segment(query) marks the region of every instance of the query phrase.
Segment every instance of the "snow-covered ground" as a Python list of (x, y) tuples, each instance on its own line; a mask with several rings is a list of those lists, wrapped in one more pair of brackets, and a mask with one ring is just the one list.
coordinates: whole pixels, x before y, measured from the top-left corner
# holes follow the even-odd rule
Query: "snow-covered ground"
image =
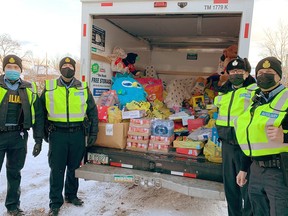
[[(227, 216), (227, 204), (223, 201), (217, 201), (195, 198), (184, 195), (164, 189), (147, 189), (131, 185), (112, 183), (107, 183), (92, 181), (85, 181), (81, 179), (78, 195), (85, 202), (83, 207), (76, 207), (65, 202), (60, 211), (60, 216), (136, 216), (212, 216)], [(40, 216), (47, 215), (49, 208), (49, 168), (47, 159), (48, 143), (43, 143), (42, 151), (38, 157), (34, 158), (32, 152), (34, 141), (31, 132), (28, 143), (28, 151), (25, 166), (22, 171), (21, 196), (21, 208), (25, 211), (26, 215), (33, 216)], [(4, 205), (6, 194), (6, 171), (4, 162), (0, 176), (0, 215), (6, 215), (6, 209)]]

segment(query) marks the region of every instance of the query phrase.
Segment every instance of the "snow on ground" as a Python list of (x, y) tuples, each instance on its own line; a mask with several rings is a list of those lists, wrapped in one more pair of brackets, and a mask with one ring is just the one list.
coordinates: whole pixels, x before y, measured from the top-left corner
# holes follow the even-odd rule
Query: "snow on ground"
[[(85, 202), (83, 207), (76, 207), (65, 202), (60, 211), (60, 216), (145, 216), (170, 216), (174, 215), (181, 216), (223, 216), (227, 215), (227, 205), (225, 201), (217, 201), (195, 198), (165, 189), (147, 189), (140, 187), (127, 184), (108, 183), (92, 181), (85, 181), (81, 179), (78, 195)], [(21, 208), (25, 211), (26, 215), (33, 216), (42, 216), (47, 215), (49, 208), (49, 168), (47, 159), (48, 143), (43, 143), (42, 151), (38, 157), (34, 158), (32, 154), (34, 143), (31, 132), (28, 143), (28, 151), (25, 166), (22, 171), (21, 196)], [(0, 174), (0, 215), (6, 215), (6, 209), (4, 205), (6, 194), (6, 178), (5, 161)]]

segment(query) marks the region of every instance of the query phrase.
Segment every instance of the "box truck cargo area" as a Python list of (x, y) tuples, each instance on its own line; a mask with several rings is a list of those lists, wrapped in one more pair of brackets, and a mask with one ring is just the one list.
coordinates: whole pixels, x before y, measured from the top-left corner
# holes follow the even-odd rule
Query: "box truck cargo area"
[[(112, 74), (110, 57), (115, 47), (120, 47), (127, 53), (131, 52), (137, 53), (139, 57), (135, 65), (136, 69), (144, 71), (147, 66), (153, 66), (159, 78), (166, 82), (171, 80), (190, 77), (207, 76), (218, 71), (218, 63), (224, 49), (234, 44), (238, 45), (238, 55), (243, 58), (248, 56), (253, 8), (254, 0), (208, 0), (176, 1), (172, 0), (162, 1), (141, 0), (137, 1), (129, 0), (106, 1), (96, 0), (82, 0), (82, 26), (81, 49), (81, 77), (83, 81), (87, 81), (96, 101), (102, 92), (110, 89)], [(207, 190), (212, 191), (211, 198), (224, 199), (222, 183), (210, 181), (211, 187), (207, 181), (196, 179), (186, 179), (182, 177), (172, 176), (170, 180), (165, 179), (167, 174), (153, 174), (147, 171), (129, 170), (122, 168), (105, 167), (88, 164), (77, 170), (77, 176), (82, 178), (109, 181), (116, 181), (116, 177), (123, 172), (123, 177), (132, 175), (135, 183), (136, 175), (144, 179), (159, 179), (164, 176), (161, 181), (163, 187), (181, 191), (186, 194), (201, 197), (207, 197), (203, 191)], [(108, 159), (111, 152), (105, 152)], [(217, 190), (217, 196), (212, 195)], [(179, 161), (175, 160), (176, 167)], [(200, 185), (201, 181), (206, 182)]]
[[(100, 1), (82, 1), (83, 13), (82, 17), (83, 23), (83, 31), (81, 57), (82, 59), (82, 76), (88, 76), (87, 71), (90, 71), (91, 52), (101, 56), (107, 56), (111, 54), (115, 45), (122, 48), (127, 52), (133, 52), (139, 54), (139, 59), (136, 63), (136, 68), (142, 70), (149, 65), (153, 65), (160, 77), (165, 80), (176, 77), (195, 76), (204, 76), (212, 73), (217, 72), (219, 59), (224, 49), (236, 43), (239, 47), (239, 56), (244, 57), (248, 57), (248, 50), (250, 41), (249, 36), (251, 24), (253, 3), (246, 1), (235, 1), (229, 0), (227, 4), (214, 4), (215, 1), (189, 1), (183, 9), (178, 5), (179, 1), (167, 1), (167, 7), (159, 8), (154, 6), (154, 1), (123, 1), (111, 2), (112, 6), (103, 6)], [(91, 77), (85, 77), (87, 81)]]

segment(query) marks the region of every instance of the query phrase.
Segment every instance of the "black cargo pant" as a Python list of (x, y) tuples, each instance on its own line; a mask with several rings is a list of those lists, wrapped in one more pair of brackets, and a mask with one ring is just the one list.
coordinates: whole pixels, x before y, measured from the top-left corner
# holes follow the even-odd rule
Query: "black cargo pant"
[(60, 208), (64, 202), (62, 193), (64, 184), (64, 179), (65, 171), (66, 169), (66, 175), (64, 193), (65, 197), (72, 199), (76, 197), (79, 185), (78, 178), (75, 178), (75, 170), (79, 167), (85, 151), (85, 139), (84, 130), (70, 131), (56, 130), (49, 135), (49, 150), (48, 157), (50, 169), (50, 193), (49, 191), (50, 205), (49, 203), (50, 208)]
[(284, 185), (284, 180), (282, 170), (278, 168), (264, 168), (257, 165), (254, 160), (251, 166), (250, 170), (251, 170), (248, 189), (249, 195), (251, 202), (254, 215), (258, 216), (288, 216), (288, 187)]
[(20, 197), (21, 189), (20, 191), (21, 175), (21, 171), (24, 166), (25, 161), (27, 152), (27, 145), (28, 135), (27, 131), (23, 131), (24, 134), (23, 137), (20, 134), (21, 131), (9, 131), (5, 132), (0, 132), (0, 169), (1, 171), (5, 155), (6, 153), (6, 167), (7, 189), (7, 193), (5, 203), (7, 210), (13, 210), (20, 207)]
[(225, 143), (222, 142), (222, 156), (223, 176), (225, 195), (227, 200), (228, 206), (228, 212), (229, 216), (248, 216), (252, 215), (251, 203), (250, 203), (248, 195), (248, 186), (247, 188), (248, 183), (246, 184), (242, 188), (237, 185), (236, 181), (236, 177), (240, 170), (241, 160), (242, 151), (239, 145), (235, 144), (234, 145)]

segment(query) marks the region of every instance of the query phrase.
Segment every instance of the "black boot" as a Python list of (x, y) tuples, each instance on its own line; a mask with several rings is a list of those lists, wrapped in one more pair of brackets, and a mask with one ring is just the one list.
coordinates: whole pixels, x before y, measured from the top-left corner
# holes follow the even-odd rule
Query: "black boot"
[(7, 212), (9, 216), (24, 216), (25, 215), (23, 211), (19, 208), (17, 208), (13, 210), (8, 210)]
[(60, 209), (61, 208), (50, 208), (48, 215), (49, 216), (58, 216)]
[(76, 206), (82, 206), (84, 202), (80, 199), (78, 197), (72, 198), (70, 198), (66, 197), (65, 200), (67, 203), (70, 203)]

